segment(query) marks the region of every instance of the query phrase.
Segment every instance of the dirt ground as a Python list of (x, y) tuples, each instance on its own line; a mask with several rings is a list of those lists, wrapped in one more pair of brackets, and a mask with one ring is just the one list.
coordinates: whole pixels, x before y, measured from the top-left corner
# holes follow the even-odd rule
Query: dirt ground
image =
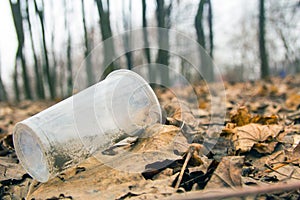
[[(157, 87), (155, 91), (161, 104), (163, 112), (163, 124), (156, 124), (143, 130), (141, 135), (146, 137), (126, 139), (120, 144), (114, 146), (106, 152), (111, 161), (105, 161), (92, 157), (80, 164), (71, 168), (45, 183), (34, 181), (24, 170), (17, 159), (12, 142), (12, 129), (17, 122), (29, 117), (54, 104), (55, 102), (26, 101), (19, 103), (0, 103), (0, 198), (5, 200), (12, 199), (149, 199), (186, 199), (189, 194), (193, 194), (194, 199), (209, 197), (213, 199), (225, 197), (230, 193), (237, 196), (247, 195), (247, 199), (300, 199), (300, 193), (300, 167), (300, 75), (286, 77), (285, 79), (273, 78), (267, 81), (257, 81), (238, 83), (224, 83), (226, 98), (222, 95), (222, 86), (218, 84), (208, 86), (203, 83), (196, 84), (191, 87), (166, 89)], [(259, 187), (262, 191), (258, 194), (253, 193), (252, 187)], [(268, 190), (274, 186), (278, 186), (275, 192)], [(197, 98), (191, 98), (195, 92)]]

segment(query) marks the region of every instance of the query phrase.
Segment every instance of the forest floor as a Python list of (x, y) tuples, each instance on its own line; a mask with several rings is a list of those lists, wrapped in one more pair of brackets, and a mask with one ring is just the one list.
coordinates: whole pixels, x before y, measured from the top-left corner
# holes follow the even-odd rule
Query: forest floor
[[(160, 199), (164, 198), (175, 199), (215, 199), (219, 198), (245, 196), (249, 199), (300, 199), (300, 74), (283, 78), (272, 78), (267, 81), (261, 81), (237, 83), (224, 83), (226, 91), (226, 98), (222, 97), (216, 98), (218, 102), (212, 101), (212, 96), (218, 96), (218, 89), (209, 90), (205, 84), (198, 84), (191, 88), (174, 88), (175, 94), (179, 94), (180, 98), (176, 98), (171, 90), (163, 89), (155, 89), (163, 109), (164, 117), (163, 124), (156, 124), (146, 129), (141, 133), (144, 137), (127, 140), (109, 150), (114, 162), (104, 164), (96, 158), (92, 157), (45, 183), (36, 182), (27, 174), (19, 163), (15, 153), (12, 141), (12, 131), (15, 123), (29, 117), (54, 104), (55, 102), (26, 101), (16, 104), (0, 103), (0, 199), (103, 199)], [(131, 152), (142, 156), (121, 157), (123, 151)], [(198, 98), (196, 105), (192, 100), (191, 95), (194, 91)], [(141, 173), (134, 173), (135, 168), (143, 169)], [(211, 106), (217, 106), (215, 112), (210, 111)], [(222, 105), (225, 113), (222, 117)]]

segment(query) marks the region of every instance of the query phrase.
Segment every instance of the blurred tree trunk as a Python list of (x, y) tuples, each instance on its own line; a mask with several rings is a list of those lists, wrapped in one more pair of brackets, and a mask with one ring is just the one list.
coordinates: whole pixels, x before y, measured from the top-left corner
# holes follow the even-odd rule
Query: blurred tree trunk
[[(55, 23), (52, 23), (51, 34), (51, 52), (53, 64), (53, 67), (51, 75), (51, 79), (54, 91), (55, 91), (55, 98), (57, 95), (57, 64), (55, 44)], [(51, 18), (55, 18), (55, 9), (53, 5), (53, 2), (56, 0), (51, 0)]]
[(195, 25), (197, 36), (197, 40), (200, 45), (205, 49), (205, 37), (203, 27), (202, 18), (203, 20), (203, 15), (204, 5), (206, 0), (200, 0), (198, 7), (197, 13), (195, 19)]
[(67, 49), (67, 64), (68, 76), (67, 80), (68, 94), (70, 96), (72, 95), (73, 85), (73, 77), (72, 73), (73, 75), (72, 66), (72, 54), (71, 39), (72, 41), (71, 37), (70, 30), (68, 30), (68, 34)]
[(197, 36), (197, 40), (199, 44), (204, 48), (200, 48), (199, 50), (200, 58), (200, 68), (201, 74), (206, 81), (210, 82), (214, 80), (213, 63), (211, 62), (211, 58), (208, 57), (203, 49), (207, 49), (204, 31), (203, 22), (203, 13), (205, 4), (207, 1), (208, 7), (208, 16), (209, 34), (209, 38), (210, 44), (209, 49), (209, 53), (212, 57), (213, 53), (213, 40), (212, 19), (212, 11), (211, 2), (206, 0), (200, 0), (198, 7), (197, 13), (195, 19), (195, 27)]
[[(0, 101), (6, 101), (8, 100), (8, 96), (2, 79), (1, 67), (1, 63), (0, 64)], [(1, 58), (0, 60), (1, 61)]]
[[(142, 19), (143, 35), (144, 45), (146, 48), (144, 48), (145, 55), (147, 60), (147, 63), (151, 63), (151, 59), (150, 48), (147, 48), (148, 47), (149, 47), (148, 33), (146, 28), (147, 28), (147, 9), (146, 0), (142, 0)], [(149, 77), (147, 78), (152, 81), (156, 76), (155, 71), (150, 65), (148, 69)], [(155, 83), (155, 80), (154, 81)]]
[(116, 67), (113, 61), (109, 61), (115, 56), (115, 51), (113, 41), (108, 38), (111, 38), (112, 37), (112, 33), (110, 23), (110, 11), (109, 0), (107, 0), (107, 10), (104, 10), (102, 0), (95, 0), (96, 4), (97, 4), (98, 12), (100, 18), (99, 23), (101, 31), (102, 39), (102, 41), (106, 41), (104, 43), (104, 63), (109, 65), (107, 66), (102, 66), (107, 68), (104, 71), (102, 78), (105, 78), (109, 73), (115, 69), (116, 69)]
[[(211, 0), (207, 0), (208, 8), (208, 17), (209, 35), (209, 54), (211, 59), (213, 59), (214, 42), (213, 31), (213, 14)], [(209, 71), (209, 81), (214, 81), (214, 69), (213, 64), (210, 59), (209, 63), (208, 61)]]
[(0, 101), (7, 101), (8, 99), (6, 90), (2, 80), (1, 73), (0, 71)]
[[(14, 23), (18, 41), (18, 45), (16, 55), (16, 63), (14, 81), (16, 85), (15, 86), (16, 91), (15, 92), (18, 93), (17, 90), (18, 90), (17, 71), (18, 60), (21, 59), (22, 73), (24, 90), (26, 99), (32, 99), (32, 94), (31, 92), (29, 78), (28, 78), (26, 62), (23, 51), (24, 43), (24, 37), (23, 20), (21, 11), (21, 7), (20, 0), (17, 0), (14, 4), (14, 1), (10, 0), (10, 5), (12, 13)], [(16, 94), (17, 99), (19, 100), (19, 94)]]
[(52, 75), (50, 67), (49, 59), (48, 55), (48, 51), (47, 47), (45, 31), (44, 18), (44, 10), (43, 3), (39, 8), (36, 2), (36, 0), (34, 0), (35, 10), (38, 16), (40, 23), (40, 24), (42, 31), (42, 42), (44, 58), (44, 71), (43, 69), (45, 76), (46, 76), (50, 94), (51, 99), (54, 99), (56, 95), (55, 94), (55, 88), (53, 84), (52, 78), (51, 74)]
[(40, 99), (45, 99), (45, 94), (43, 82), (42, 76), (42, 72), (41, 72), (39, 63), (37, 57), (35, 48), (34, 43), (33, 35), (32, 32), (32, 28), (29, 11), (29, 4), (28, 0), (26, 0), (26, 19), (28, 24), (29, 30), (30, 39), (31, 47), (33, 55), (34, 66), (35, 76), (35, 86), (37, 93), (37, 97)]
[(87, 80), (88, 86), (89, 86), (93, 85), (95, 80), (94, 76), (92, 63), (91, 59), (91, 55), (89, 55), (91, 50), (89, 42), (87, 29), (86, 24), (85, 11), (85, 7), (84, 0), (81, 0), (82, 14), (83, 27), (84, 33), (85, 50), (84, 54), (85, 58), (86, 70), (87, 76)]
[(209, 45), (210, 43), (209, 54), (212, 59), (213, 57), (214, 41), (213, 38), (213, 18), (212, 7), (211, 0), (207, 0), (208, 8), (208, 17), (209, 33)]
[(68, 13), (69, 13), (68, 10), (66, 0), (64, 0), (65, 18), (65, 29), (67, 32), (67, 47), (66, 51), (67, 55), (67, 95), (70, 96), (72, 95), (73, 85), (73, 78), (72, 61), (72, 40), (70, 30), (69, 24), (70, 25)]
[(15, 99), (16, 101), (20, 101), (20, 92), (18, 78), (18, 72), (17, 61), (16, 59), (15, 63), (13, 75), (13, 83), (14, 87)]
[(123, 34), (123, 42), (125, 51), (125, 55), (127, 64), (127, 67), (130, 71), (131, 69), (133, 64), (132, 59), (131, 45), (132, 40), (131, 33), (131, 20), (132, 14), (131, 16), (132, 8), (132, 1), (130, 0), (129, 2), (129, 6), (128, 10), (129, 14), (126, 12), (127, 8), (123, 5), (125, 5), (123, 2), (122, 15), (123, 27), (126, 32), (127, 30), (127, 33), (125, 34)]
[(261, 78), (264, 78), (262, 79), (269, 77), (269, 69), (267, 52), (265, 44), (266, 43), (265, 40), (265, 1), (263, 0), (259, 0), (259, 50), (260, 54), (261, 70)]
[(64, 60), (65, 60), (61, 54), (59, 57), (59, 65), (60, 67), (58, 71), (58, 79), (57, 77), (59, 87), (60, 97), (63, 98), (65, 97), (65, 88), (64, 90), (65, 86), (65, 67)]
[(158, 55), (155, 63), (162, 64), (164, 67), (160, 69), (161, 80), (163, 84), (168, 86), (170, 84), (169, 69), (168, 70), (169, 64), (169, 51), (168, 53), (169, 45), (169, 35), (168, 30), (171, 26), (170, 21), (170, 16), (172, 5), (172, 1), (166, 8), (164, 0), (157, 0), (157, 4), (156, 15), (158, 27), (162, 28), (166, 28), (166, 30), (162, 31), (158, 30), (158, 40), (159, 46)]

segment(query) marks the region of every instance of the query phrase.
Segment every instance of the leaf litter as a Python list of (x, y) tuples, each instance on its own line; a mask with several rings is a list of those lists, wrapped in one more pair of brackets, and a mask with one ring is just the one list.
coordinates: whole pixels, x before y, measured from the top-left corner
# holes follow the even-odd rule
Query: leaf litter
[[(168, 198), (173, 199), (184, 199), (189, 194), (195, 194), (204, 198), (209, 191), (218, 191), (211, 194), (220, 197), (226, 193), (250, 195), (252, 199), (299, 199), (299, 190), (289, 185), (300, 181), (300, 106), (299, 93), (300, 79), (288, 77), (285, 79), (273, 78), (268, 81), (263, 81), (239, 83), (224, 83), (227, 97), (226, 102), (227, 116), (224, 124), (217, 122), (211, 122), (210, 99), (210, 94), (205, 84), (201, 83), (193, 85), (198, 97), (198, 107), (192, 104), (190, 95), (191, 87), (185, 90), (173, 91), (163, 88), (156, 88), (156, 93), (163, 108), (164, 124), (156, 124), (146, 129), (141, 133), (141, 137), (129, 137), (115, 143), (106, 151), (100, 154), (101, 160), (92, 157), (47, 182), (42, 184), (35, 181), (22, 169), (14, 152), (11, 135), (14, 124), (52, 105), (55, 102), (24, 102), (17, 104), (1, 103), (0, 120), (0, 193), (1, 199), (152, 199)], [(281, 187), (274, 192), (266, 193), (276, 186)], [(290, 191), (284, 191), (281, 186), (283, 182)], [(256, 185), (260, 194), (252, 192)], [(208, 129), (213, 124), (217, 129)], [(180, 94), (178, 99), (174, 94)]]

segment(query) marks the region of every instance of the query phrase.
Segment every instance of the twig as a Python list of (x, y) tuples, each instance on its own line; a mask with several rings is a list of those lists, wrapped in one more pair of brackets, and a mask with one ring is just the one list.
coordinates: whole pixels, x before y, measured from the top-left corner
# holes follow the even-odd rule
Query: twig
[(176, 191), (178, 189), (183, 177), (184, 172), (191, 157), (194, 150), (194, 148), (189, 147), (189, 149), (184, 163), (181, 170), (176, 184), (175, 187)]
[(273, 167), (270, 167), (268, 164), (268, 168), (270, 169), (265, 170), (265, 173), (269, 173), (280, 168), (285, 166), (296, 161), (298, 161), (298, 157), (297, 159), (294, 159), (282, 162), (275, 163), (271, 163), (274, 165), (275, 164), (277, 165)]
[[(273, 172), (274, 172), (286, 177), (289, 177), (289, 175), (284, 174), (280, 172), (275, 169), (274, 169), (268, 165), (266, 163), (265, 165), (266, 167)], [(290, 178), (298, 180), (300, 180), (300, 178), (295, 177), (291, 176)], [(282, 167), (284, 166), (281, 166), (278, 168)]]
[(255, 195), (269, 193), (276, 193), (284, 191), (295, 190), (300, 189), (300, 183), (299, 181), (288, 184), (286, 183), (274, 184), (276, 185), (259, 186), (244, 188), (236, 188), (235, 190), (229, 189), (224, 189), (194, 192), (184, 193), (186, 194), (180, 195), (175, 195), (170, 197), (169, 199), (176, 200), (193, 200), (200, 199), (198, 200), (204, 199), (208, 200), (213, 199), (213, 200), (218, 199), (228, 198), (235, 197), (242, 197), (251, 195)]

